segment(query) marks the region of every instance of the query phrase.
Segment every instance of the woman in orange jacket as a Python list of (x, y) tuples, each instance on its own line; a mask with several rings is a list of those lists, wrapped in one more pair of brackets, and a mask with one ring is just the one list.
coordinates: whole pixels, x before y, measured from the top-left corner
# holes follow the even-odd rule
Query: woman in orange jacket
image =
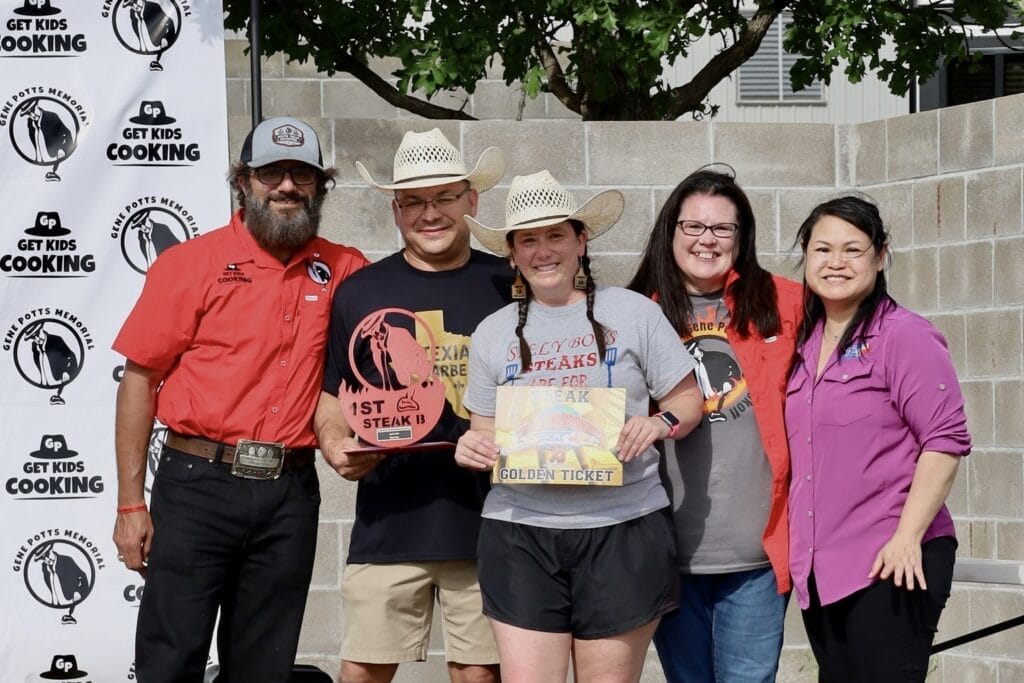
[(785, 388), (802, 310), (801, 285), (769, 273), (757, 263), (754, 215), (749, 200), (731, 175), (702, 168), (681, 181), (662, 206), (630, 288), (655, 298), (698, 363), (695, 373), (705, 399), (702, 423), (684, 439), (666, 443), (661, 476), (673, 502), (681, 592), (679, 612), (663, 618), (654, 639), (668, 681), (773, 681), (778, 666), (787, 594), (789, 590), (787, 493), (790, 473), (788, 446), (783, 419)]

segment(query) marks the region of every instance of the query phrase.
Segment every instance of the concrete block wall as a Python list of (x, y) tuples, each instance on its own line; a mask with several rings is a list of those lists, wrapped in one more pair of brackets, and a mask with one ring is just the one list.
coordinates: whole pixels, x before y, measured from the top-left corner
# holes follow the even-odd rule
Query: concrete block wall
[[(333, 117), (350, 119), (399, 118), (416, 118), (412, 114), (391, 105), (349, 74), (340, 72), (331, 77), (317, 71), (312, 63), (289, 62), (282, 53), (261, 59), (263, 106), (264, 117), (286, 114), (303, 117)], [(460, 92), (438, 94), (428, 101), (441, 106), (462, 110), (479, 120), (579, 119), (578, 115), (568, 109), (551, 94), (542, 94), (533, 99), (525, 97), (518, 84), (507, 86), (502, 77), (500, 59), (496, 58), (487, 70), (485, 78), (478, 82), (473, 93)], [(250, 61), (247, 53), (248, 41), (241, 37), (229, 37), (225, 42), (227, 82), (229, 97), (229, 113), (235, 115), (250, 115)], [(398, 81), (391, 75), (401, 64), (396, 60), (389, 58), (371, 61), (373, 70), (391, 83)]]
[[(1024, 560), (1024, 294), (1024, 95), (864, 124), (584, 123), (574, 120), (492, 120), (462, 123), (419, 120), (363, 98), (351, 83), (320, 81), (310, 70), (275, 57), (264, 61), (265, 115), (292, 114), (308, 119), (321, 134), (327, 160), (339, 167), (338, 185), (324, 207), (324, 234), (359, 247), (376, 259), (401, 247), (386, 196), (363, 185), (352, 164), (362, 160), (375, 176), (390, 178), (392, 155), (404, 131), (439, 126), (473, 163), (487, 145), (503, 148), (510, 167), (501, 185), (481, 197), (479, 218), (491, 224), (502, 221), (504, 196), (513, 175), (547, 168), (582, 200), (599, 189), (615, 186), (627, 195), (624, 220), (592, 245), (596, 277), (609, 284), (624, 284), (632, 274), (656, 212), (674, 185), (693, 169), (710, 162), (731, 163), (752, 200), (758, 219), (760, 259), (770, 269), (800, 279), (791, 247), (797, 227), (814, 204), (849, 190), (865, 193), (877, 200), (893, 236), (895, 259), (888, 276), (896, 299), (933, 320), (946, 335), (963, 387), (976, 450), (964, 461), (949, 501), (957, 523), (961, 556)], [(300, 648), (300, 660), (336, 673), (341, 626), (340, 580), (352, 518), (355, 487), (322, 467), (323, 506), (316, 568)], [(1024, 681), (1024, 628), (1019, 627), (933, 657), (929, 682)], [(955, 584), (936, 642), (1024, 613), (1024, 588)], [(238, 41), (228, 41), (229, 133), (234, 154), (249, 126), (247, 64)], [(817, 675), (797, 611), (791, 604), (779, 681), (814, 681)], [(401, 667), (398, 681), (446, 681), (439, 634), (435, 630), (429, 662)], [(479, 89), (470, 102), (474, 112), (506, 110), (486, 102)], [(663, 680), (652, 650), (644, 680)]]

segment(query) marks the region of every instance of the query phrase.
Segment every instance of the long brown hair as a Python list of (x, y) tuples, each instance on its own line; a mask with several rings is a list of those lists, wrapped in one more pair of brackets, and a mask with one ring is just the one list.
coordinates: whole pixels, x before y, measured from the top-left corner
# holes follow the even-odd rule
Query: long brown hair
[(693, 314), (692, 304), (682, 284), (682, 278), (673, 253), (673, 241), (681, 206), (688, 197), (696, 195), (720, 196), (729, 200), (736, 209), (739, 227), (736, 235), (737, 253), (733, 268), (738, 276), (729, 287), (728, 292), (733, 302), (730, 325), (743, 337), (748, 337), (754, 328), (763, 339), (781, 332), (776, 289), (771, 273), (758, 264), (756, 250), (756, 221), (748, 198), (731, 175), (706, 169), (698, 169), (678, 184), (661, 208), (645, 248), (639, 267), (628, 288), (650, 297), (656, 295), (664, 313), (678, 333), (683, 334), (688, 327)]

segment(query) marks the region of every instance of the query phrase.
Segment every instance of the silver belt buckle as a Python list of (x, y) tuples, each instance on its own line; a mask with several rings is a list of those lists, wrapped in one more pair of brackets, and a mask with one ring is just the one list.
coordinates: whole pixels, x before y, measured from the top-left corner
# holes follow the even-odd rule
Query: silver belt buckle
[(276, 480), (282, 473), (285, 447), (283, 443), (242, 440), (238, 441), (235, 450), (235, 455), (231, 469), (231, 474), (240, 478), (263, 480)]

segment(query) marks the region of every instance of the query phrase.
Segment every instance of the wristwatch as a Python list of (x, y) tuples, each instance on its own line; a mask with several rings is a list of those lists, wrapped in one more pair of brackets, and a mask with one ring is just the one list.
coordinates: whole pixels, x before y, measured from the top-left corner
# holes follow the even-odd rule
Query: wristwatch
[(680, 430), (680, 420), (669, 411), (663, 411), (655, 414), (655, 416), (660, 418), (670, 429), (670, 430), (666, 438), (674, 439)]

